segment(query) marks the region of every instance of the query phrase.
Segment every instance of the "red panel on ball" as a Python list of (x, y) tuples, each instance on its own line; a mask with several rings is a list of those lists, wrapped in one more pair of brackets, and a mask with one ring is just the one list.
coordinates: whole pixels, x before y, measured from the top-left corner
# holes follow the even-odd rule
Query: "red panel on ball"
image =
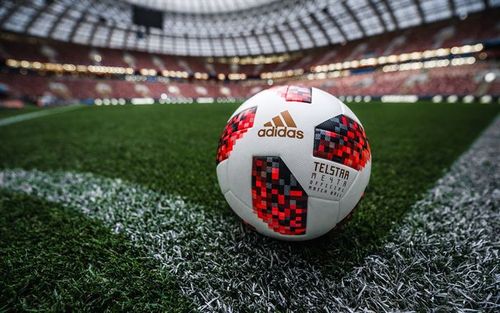
[(275, 91), (279, 96), (284, 97), (286, 101), (297, 102), (311, 103), (312, 99), (312, 89), (309, 87), (294, 86), (293, 85), (289, 86), (279, 86), (271, 88), (271, 90)]
[(313, 156), (340, 163), (350, 167), (356, 170), (361, 170), (369, 160), (371, 155), (370, 148), (364, 129), (354, 120), (344, 115), (339, 115), (322, 123), (315, 128), (315, 138)]
[(278, 233), (285, 235), (302, 235), (306, 233), (307, 209), (308, 196), (284, 162), (278, 157), (253, 157), (252, 176), (252, 202), (254, 213), (269, 226), (269, 228)]
[(224, 160), (228, 158), (233, 149), (236, 142), (239, 139), (247, 132), (249, 128), (253, 127), (257, 107), (251, 107), (239, 113), (230, 119), (225, 128), (220, 138), (217, 152), (216, 163), (218, 164)]
[(311, 103), (312, 99), (312, 92), (310, 87), (289, 86), (286, 95), (286, 101), (303, 102), (307, 103)]

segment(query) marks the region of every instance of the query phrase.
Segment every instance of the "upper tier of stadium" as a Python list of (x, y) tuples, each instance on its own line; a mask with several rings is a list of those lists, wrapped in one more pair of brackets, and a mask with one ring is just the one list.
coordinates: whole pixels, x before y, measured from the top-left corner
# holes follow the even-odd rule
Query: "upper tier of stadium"
[[(217, 9), (223, 1), (204, 1), (206, 10), (203, 14), (189, 1), (143, 1), (140, 10), (165, 9), (168, 3), (169, 10), (162, 13), (180, 21), (177, 28), (166, 27), (167, 18), (161, 30), (136, 25), (131, 21), (135, 1), (117, 2), (86, 0), (71, 5), (65, 0), (25, 0), (4, 3), (0, 10), (0, 90), (10, 98), (24, 99), (36, 103), (43, 98), (62, 99), (66, 102), (83, 101), (91, 103), (107, 100), (116, 102), (139, 98), (179, 101), (191, 101), (201, 98), (226, 99), (244, 99), (273, 84), (296, 84), (319, 87), (345, 99), (366, 99), (395, 95), (408, 95), (422, 97), (498, 97), (500, 90), (498, 63), (500, 31), (498, 1), (413, 1), (408, 0), (384, 1), (369, 0), (336, 2), (300, 1), (278, 2), (274, 1), (234, 2), (232, 9)], [(235, 36), (221, 36), (217, 44), (212, 43), (205, 56), (198, 55), (201, 50), (189, 46), (197, 33), (180, 29), (192, 25), (181, 21), (188, 16), (197, 23), (204, 19), (221, 21), (215, 25), (205, 24), (209, 33), (213, 27), (227, 27), (225, 16), (238, 16), (260, 20), (262, 8), (279, 6), (282, 13), (293, 8), (301, 8), (299, 21), (316, 15), (318, 11), (304, 9), (308, 6), (322, 4), (328, 8), (340, 5), (354, 12), (317, 23), (298, 23), (309, 30), (294, 30), (274, 39), (267, 33), (273, 46), (293, 39), (300, 45), (293, 48), (264, 50), (246, 50), (253, 39), (262, 48), (262, 36), (253, 31), (241, 44)], [(362, 36), (357, 36), (342, 19), (357, 17), (364, 10), (372, 10), (361, 23), (354, 23), (359, 30), (366, 30)], [(398, 9), (400, 3), (421, 7), (423, 11), (410, 13), (407, 20), (420, 21), (408, 23), (401, 18)], [(336, 30), (340, 35), (332, 35), (327, 43), (307, 46), (314, 38)], [(381, 32), (369, 30), (363, 23), (375, 19), (384, 26)], [(237, 56), (227, 56), (226, 42), (232, 42), (238, 47)], [(120, 14), (129, 16), (120, 21), (129, 21), (125, 32), (118, 22)], [(377, 6), (392, 7), (386, 14), (377, 15)], [(171, 40), (172, 31), (183, 37), (182, 41)], [(154, 45), (154, 38), (160, 38), (161, 46)], [(394, 22), (388, 28), (387, 17)], [(325, 32), (314, 26), (323, 25)], [(437, 12), (426, 11), (433, 7)], [(356, 7), (356, 2), (366, 5)]]
[[(130, 0), (124, 1), (102, 0), (84, 0), (80, 1), (62, 0), (4, 0), (0, 9), (0, 30), (92, 46), (132, 50), (175, 55), (212, 57), (262, 55), (285, 53), (342, 44), (385, 33), (389, 33), (456, 17), (462, 19), (473, 13), (499, 6), (499, 0), (476, 1), (472, 0), (356, 0), (337, 1), (323, 0), (292, 0), (284, 1), (262, 0), (198, 0), (194, 1), (172, 0)], [(148, 21), (136, 21), (137, 9), (142, 10), (146, 9)]]

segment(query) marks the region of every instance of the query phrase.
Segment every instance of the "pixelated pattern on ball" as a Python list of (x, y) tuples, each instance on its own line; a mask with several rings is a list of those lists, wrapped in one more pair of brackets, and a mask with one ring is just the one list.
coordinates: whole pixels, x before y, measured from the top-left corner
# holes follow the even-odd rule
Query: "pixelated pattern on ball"
[(310, 87), (290, 86), (277, 86), (270, 89), (274, 91), (280, 96), (283, 97), (287, 101), (310, 103), (311, 103), (312, 99), (312, 90)]
[(311, 103), (312, 97), (312, 92), (310, 87), (289, 86), (286, 93), (286, 101), (303, 102), (307, 103)]
[(230, 154), (233, 149), (236, 142), (239, 139), (253, 126), (257, 107), (251, 107), (239, 113), (229, 120), (220, 138), (217, 153), (216, 163), (218, 164), (228, 158)]
[(269, 89), (273, 91), (276, 93), (281, 97), (285, 98), (286, 97), (287, 89), (288, 91), (288, 86), (284, 85), (286, 86), (276, 86)]
[(315, 129), (314, 149), (313, 156), (340, 163), (350, 167), (356, 170), (362, 169), (366, 164), (370, 158), (370, 147), (363, 128), (354, 120), (344, 115), (339, 115), (318, 125)]
[(268, 224), (269, 228), (278, 233), (286, 235), (302, 235), (306, 233), (307, 202), (308, 198), (306, 193), (294, 176), (280, 157), (253, 157), (252, 178), (252, 201), (254, 213), (262, 220)]

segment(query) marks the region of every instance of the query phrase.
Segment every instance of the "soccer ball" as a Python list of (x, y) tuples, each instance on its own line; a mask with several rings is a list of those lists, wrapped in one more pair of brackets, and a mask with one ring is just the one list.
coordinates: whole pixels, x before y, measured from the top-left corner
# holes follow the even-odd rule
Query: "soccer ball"
[(369, 181), (371, 169), (371, 154), (369, 144), (360, 121), (348, 107), (335, 97), (317, 88), (290, 86), (279, 86), (260, 92), (243, 103), (231, 116), (220, 138), (216, 161), (218, 182), (227, 202), (236, 214), (262, 234), (279, 239), (290, 240), (309, 240), (325, 234), (350, 215), (362, 196)]

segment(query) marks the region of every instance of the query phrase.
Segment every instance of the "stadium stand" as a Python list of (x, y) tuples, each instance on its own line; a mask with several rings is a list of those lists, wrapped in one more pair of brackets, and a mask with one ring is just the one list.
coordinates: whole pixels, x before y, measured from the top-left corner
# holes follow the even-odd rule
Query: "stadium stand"
[[(215, 82), (164, 82), (154, 81), (134, 82), (118, 79), (98, 79), (90, 78), (41, 76), (0, 74), (0, 82), (7, 85), (19, 95), (43, 96), (47, 91), (65, 99), (124, 98), (149, 97), (160, 99), (165, 94), (174, 98), (222, 97), (245, 98), (266, 87), (264, 83), (246, 84), (232, 83), (228, 85)], [(483, 81), (485, 65), (481, 66), (473, 65), (455, 69), (441, 68), (431, 69), (424, 71), (416, 70), (393, 73), (386, 73), (379, 71), (331, 79), (309, 81), (300, 79), (300, 84), (318, 87), (338, 95), (345, 95), (380, 96), (390, 94), (413, 94), (421, 96), (444, 95), (480, 95), (486, 93), (498, 95), (499, 91), (499, 82), (487, 83)], [(487, 88), (483, 87), (486, 83)]]
[[(139, 51), (135, 49), (119, 49), (80, 43), (76, 39), (71, 42), (38, 36), (21, 36), (7, 26), (0, 35), (0, 82), (8, 87), (15, 97), (36, 98), (48, 94), (56, 98), (86, 100), (101, 98), (119, 98), (128, 99), (140, 97), (165, 98), (245, 98), (271, 84), (281, 84), (290, 81), (301, 84), (321, 87), (339, 96), (357, 95), (377, 97), (389, 94), (412, 94), (420, 96), (447, 95), (500, 95), (497, 73), (498, 43), (498, 8), (476, 13), (404, 28), (322, 47), (276, 54), (241, 57), (219, 56), (215, 55), (209, 57), (167, 54), (156, 51)], [(486, 73), (493, 73), (493, 80), (485, 80)]]

